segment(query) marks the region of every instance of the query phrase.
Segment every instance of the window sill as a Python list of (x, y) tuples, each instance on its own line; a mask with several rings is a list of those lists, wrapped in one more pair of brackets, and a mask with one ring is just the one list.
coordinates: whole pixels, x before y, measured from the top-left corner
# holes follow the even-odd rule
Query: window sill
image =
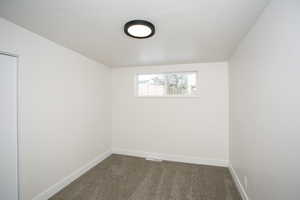
[(200, 98), (200, 96), (139, 96), (135, 95), (136, 98)]

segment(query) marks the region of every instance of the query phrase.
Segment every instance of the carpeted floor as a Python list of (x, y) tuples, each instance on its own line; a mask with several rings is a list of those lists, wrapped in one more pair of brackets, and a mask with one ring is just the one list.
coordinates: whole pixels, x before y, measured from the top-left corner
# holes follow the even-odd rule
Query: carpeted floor
[(112, 155), (72, 183), (49, 200), (242, 200), (235, 186), (231, 176), (227, 168), (188, 164), (172, 162), (158, 162), (146, 161), (145, 159), (119, 155)]

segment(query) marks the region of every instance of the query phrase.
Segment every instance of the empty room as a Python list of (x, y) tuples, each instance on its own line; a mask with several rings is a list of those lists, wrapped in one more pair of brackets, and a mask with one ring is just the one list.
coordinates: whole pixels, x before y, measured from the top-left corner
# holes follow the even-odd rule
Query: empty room
[(183, 1), (161, 0), (49, 0), (0, 0), (0, 200), (296, 200), (300, 199), (300, 49), (300, 0), (187, 0)]

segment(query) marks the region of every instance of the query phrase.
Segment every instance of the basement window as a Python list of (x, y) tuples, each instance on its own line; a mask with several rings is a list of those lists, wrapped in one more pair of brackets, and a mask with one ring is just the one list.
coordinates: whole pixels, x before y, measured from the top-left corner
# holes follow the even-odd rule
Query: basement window
[(136, 74), (136, 96), (141, 97), (195, 97), (197, 92), (197, 72), (164, 72), (166, 73)]

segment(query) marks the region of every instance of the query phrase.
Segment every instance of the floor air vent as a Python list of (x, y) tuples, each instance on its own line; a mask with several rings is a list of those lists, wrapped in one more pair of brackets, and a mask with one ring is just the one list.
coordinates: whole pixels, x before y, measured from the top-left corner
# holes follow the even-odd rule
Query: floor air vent
[(163, 160), (162, 159), (157, 157), (150, 156), (145, 158), (147, 161), (159, 162), (162, 162)]

